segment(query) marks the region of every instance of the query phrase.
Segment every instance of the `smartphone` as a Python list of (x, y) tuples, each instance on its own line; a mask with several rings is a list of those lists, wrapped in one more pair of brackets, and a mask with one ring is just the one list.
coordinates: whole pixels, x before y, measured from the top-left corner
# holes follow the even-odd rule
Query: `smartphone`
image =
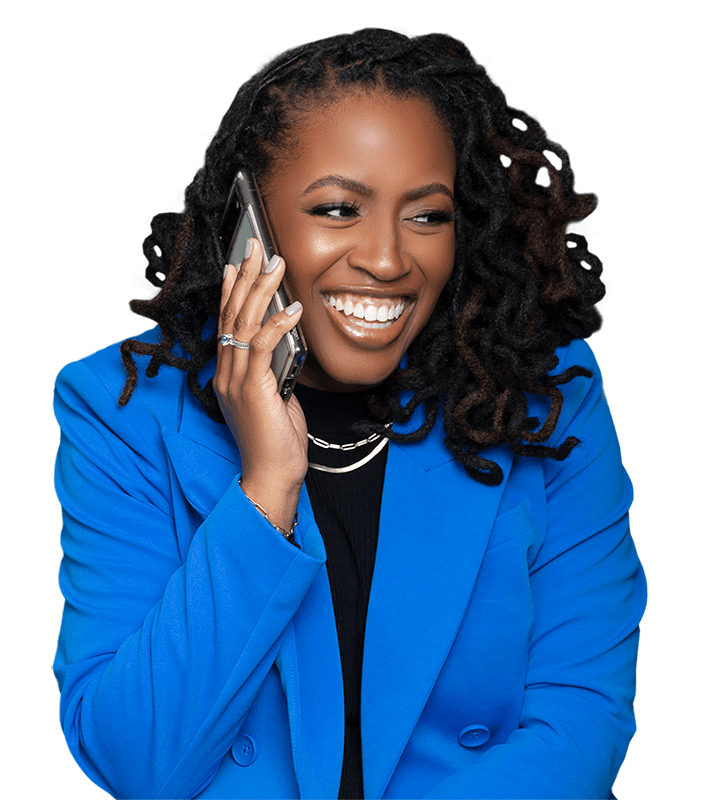
[[(253, 174), (248, 169), (240, 169), (235, 176), (220, 227), (220, 236), (226, 258), (225, 264), (238, 264), (242, 262), (246, 241), (253, 237), (262, 244), (264, 267), (278, 251), (259, 191)], [(296, 326), (284, 335), (274, 351), (271, 366), (277, 381), (278, 391), (285, 402), (290, 398), (307, 353), (306, 345), (300, 329)], [(280, 312), (291, 303), (282, 283), (275, 293), (264, 317), (264, 322), (274, 314)]]

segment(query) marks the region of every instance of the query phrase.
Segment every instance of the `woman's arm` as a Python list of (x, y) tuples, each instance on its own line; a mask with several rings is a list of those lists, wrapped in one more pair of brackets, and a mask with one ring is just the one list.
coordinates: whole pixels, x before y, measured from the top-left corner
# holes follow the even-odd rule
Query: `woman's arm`
[[(235, 477), (203, 524), (185, 505), (158, 432), (162, 424), (176, 424), (178, 394), (159, 393), (153, 406), (118, 408), (115, 393), (84, 362), (67, 366), (57, 381), (56, 412), (63, 434), (56, 469), (57, 490), (64, 510), (63, 558), (60, 581), (66, 602), (55, 669), (62, 692), (61, 719), (70, 749), (86, 773), (106, 790), (123, 797), (193, 796), (207, 782), (233, 740), (257, 690), (274, 661), (283, 634), (323, 563), (289, 543), (267, 523), (243, 494)], [(183, 527), (192, 524), (190, 546), (183, 545)], [(174, 510), (174, 496), (183, 507)]]
[(565, 798), (582, 799), (607, 798), (635, 728), (633, 714), (638, 626), (645, 604), (645, 581), (629, 532), (627, 511), (632, 498), (630, 483), (621, 464), (618, 444), (602, 388), (600, 374), (588, 347), (582, 341), (571, 346), (564, 368), (575, 362), (591, 368), (596, 374), (573, 408), (573, 395), (580, 391), (577, 385), (563, 387), (566, 400), (558, 441), (575, 434), (582, 442), (565, 461), (544, 460), (548, 520), (544, 542), (529, 562), (534, 621), (520, 726), (505, 743), (489, 748), (474, 765), (458, 772), (425, 794), (429, 797), (488, 799)]
[(62, 587), (66, 603), (55, 669), (62, 691), (62, 722), (72, 752), (92, 779), (115, 794), (128, 797), (193, 796), (208, 782), (231, 743), (278, 651), (284, 632), (323, 563), (286, 541), (249, 501), (256, 500), (270, 512), (272, 522), (289, 531), (306, 469), (306, 428), (300, 406), (283, 404), (270, 368), (271, 354), (281, 335), (300, 319), (299, 309), (275, 315), (262, 327), (262, 317), (283, 274), (283, 264), (262, 275), (260, 245), (253, 240), (239, 272), (229, 266), (223, 285), (219, 329), (251, 344), (251, 351), (219, 346), (215, 384), (222, 411), (240, 452), (242, 467), (202, 525), (185, 501), (163, 446), (161, 427), (169, 422), (177, 430), (181, 387), (165, 374), (140, 389), (140, 397), (121, 410), (110, 387), (115, 381), (113, 358), (106, 383), (83, 364), (70, 365), (58, 378), (55, 410), (63, 433), (57, 466), (57, 488), (64, 512)]

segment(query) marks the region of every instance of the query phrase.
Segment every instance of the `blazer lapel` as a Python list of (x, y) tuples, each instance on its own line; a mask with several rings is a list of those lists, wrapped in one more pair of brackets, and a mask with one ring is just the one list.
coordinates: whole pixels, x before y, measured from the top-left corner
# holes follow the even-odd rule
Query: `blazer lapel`
[(212, 510), (241, 469), (241, 461), (238, 449), (229, 429), (224, 425), (216, 422), (206, 415), (202, 407), (188, 391), (183, 392), (180, 423), (177, 430), (164, 426), (161, 431), (175, 477), (187, 501), (205, 518)]
[(497, 488), (478, 484), (466, 474), (464, 468), (453, 459), (443, 443), (443, 432), (437, 428), (422, 443), (390, 447), (382, 501), (378, 547), (366, 627), (362, 689), (362, 731), (365, 797), (381, 797), (436, 680), (466, 611), (513, 458), (508, 451), (496, 448), (485, 455), (501, 465), (506, 478)]

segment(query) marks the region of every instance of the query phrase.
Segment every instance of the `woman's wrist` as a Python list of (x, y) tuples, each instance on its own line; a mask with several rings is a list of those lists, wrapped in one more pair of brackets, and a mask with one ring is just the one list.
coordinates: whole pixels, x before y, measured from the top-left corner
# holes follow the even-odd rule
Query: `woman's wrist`
[(292, 542), (292, 535), (297, 519), (297, 507), (302, 484), (293, 486), (287, 489), (281, 487), (279, 483), (274, 481), (257, 482), (243, 477), (239, 481), (240, 488), (247, 498), (265, 519), (288, 540)]
[[(297, 524), (297, 512), (295, 512), (292, 523), (289, 530), (276, 524), (270, 517), (267, 511), (257, 502), (247, 495), (242, 486), (242, 491), (249, 501), (269, 523), (273, 527), (288, 541), (296, 546), (300, 547), (294, 540), (294, 531)], [(241, 488), (241, 479), (239, 482)]]

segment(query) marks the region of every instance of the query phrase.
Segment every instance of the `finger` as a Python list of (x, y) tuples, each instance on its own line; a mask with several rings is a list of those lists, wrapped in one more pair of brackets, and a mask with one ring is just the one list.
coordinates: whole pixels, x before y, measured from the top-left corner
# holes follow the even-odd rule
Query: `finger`
[[(228, 269), (226, 278), (223, 284), (219, 326), (220, 333), (231, 333), (237, 316), (253, 284), (261, 273), (262, 259), (262, 249), (260, 243), (254, 239), (249, 239), (247, 243), (247, 251), (250, 245), (249, 255), (245, 257), (237, 271), (235, 267)], [(228, 295), (224, 295), (228, 290)]]
[(230, 264), (225, 267), (224, 276), (222, 287), (217, 334), (219, 343), (218, 346), (217, 362), (215, 374), (215, 381), (219, 378), (223, 370), (226, 370), (228, 381), (230, 369), (229, 364), (231, 359), (227, 358), (222, 359), (224, 352), (221, 343), (221, 336), (223, 332), (223, 311), (230, 297), (236, 277), (238, 267)]
[[(260, 243), (254, 238), (248, 240), (243, 261), (240, 265), (229, 265), (226, 271), (222, 289), (222, 294), (218, 324), (218, 337), (226, 333), (235, 335), (240, 341), (248, 342), (250, 338), (240, 338), (242, 334), (236, 334), (234, 330), (236, 320), (240, 309), (252, 285), (261, 272), (262, 250)], [(216, 373), (216, 379), (219, 386), (227, 386), (232, 380), (232, 366), (237, 348), (228, 345), (224, 347), (220, 341), (218, 345), (218, 355)], [(239, 360), (245, 351), (239, 350)]]
[(218, 319), (218, 337), (222, 332), (222, 313), (229, 299), (238, 273), (239, 265), (227, 264), (224, 269), (224, 274), (222, 286), (219, 312)]
[[(234, 322), (231, 334), (236, 342), (250, 343), (261, 329), (267, 311), (271, 303), (275, 291), (281, 282), (284, 270), (284, 262), (276, 256), (269, 264), (272, 270), (259, 276), (252, 286)], [(241, 385), (248, 380), (247, 373), (247, 366), (251, 350), (238, 348), (232, 346), (228, 361), (231, 365), (229, 376), (230, 380)]]
[(232, 331), (238, 340), (248, 342), (260, 329), (266, 319), (266, 315), (275, 293), (282, 280), (285, 268), (284, 261), (278, 256), (273, 256), (263, 272), (255, 279), (241, 305), (233, 325)]
[(255, 383), (261, 382), (273, 374), (270, 372), (273, 352), (285, 334), (301, 321), (303, 307), (299, 301), (295, 301), (282, 311), (272, 316), (251, 340), (247, 368), (247, 377)]

